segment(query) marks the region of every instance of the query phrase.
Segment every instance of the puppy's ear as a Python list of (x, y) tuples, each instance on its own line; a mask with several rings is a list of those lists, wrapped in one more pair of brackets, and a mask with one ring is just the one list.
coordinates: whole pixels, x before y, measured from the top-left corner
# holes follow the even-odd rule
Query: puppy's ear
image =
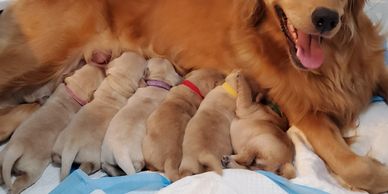
[(148, 79), (150, 75), (150, 71), (148, 67), (147, 67), (144, 72), (143, 78), (146, 79)]
[(261, 22), (264, 19), (265, 15), (265, 11), (266, 9), (265, 4), (263, 0), (256, 0), (254, 7), (251, 14), (250, 23), (253, 27), (257, 27)]

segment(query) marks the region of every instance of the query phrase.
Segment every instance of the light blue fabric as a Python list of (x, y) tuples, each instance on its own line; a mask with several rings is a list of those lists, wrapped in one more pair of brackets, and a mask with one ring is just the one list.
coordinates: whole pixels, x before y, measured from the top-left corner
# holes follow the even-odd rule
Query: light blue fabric
[(277, 184), (278, 185), (289, 194), (329, 194), (325, 192), (320, 190), (305, 186), (292, 183), (286, 179), (275, 174), (271, 172), (263, 171), (256, 171), (259, 173), (267, 177)]
[[(153, 194), (157, 192), (161, 189), (171, 184), (171, 182), (166, 178), (157, 173), (149, 172), (142, 172), (134, 175), (117, 177), (105, 177), (98, 179), (91, 179), (81, 170), (76, 170), (61, 183), (58, 187), (53, 190), (50, 194), (89, 194), (96, 190), (101, 190), (108, 194), (140, 193), (145, 194)], [(258, 171), (257, 172), (267, 177), (284, 190), (290, 194), (327, 194), (325, 192), (312, 188), (292, 183), (285, 179), (270, 172)]]
[(172, 183), (166, 178), (157, 173), (147, 172), (143, 172), (133, 175), (117, 177), (105, 177), (98, 179), (91, 179), (81, 170), (76, 170), (63, 181), (58, 187), (53, 190), (50, 194), (89, 194), (96, 190), (101, 190), (108, 194), (122, 194), (135, 191), (145, 193), (155, 193), (161, 189)]

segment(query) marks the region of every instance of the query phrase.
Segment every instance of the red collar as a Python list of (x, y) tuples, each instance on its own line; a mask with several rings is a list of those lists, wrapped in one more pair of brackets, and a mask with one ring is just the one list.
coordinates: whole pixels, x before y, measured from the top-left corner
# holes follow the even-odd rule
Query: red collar
[(204, 99), (204, 97), (201, 92), (199, 88), (194, 84), (190, 81), (188, 80), (184, 80), (182, 83), (182, 85), (184, 85), (194, 92), (195, 93), (201, 97), (201, 99)]

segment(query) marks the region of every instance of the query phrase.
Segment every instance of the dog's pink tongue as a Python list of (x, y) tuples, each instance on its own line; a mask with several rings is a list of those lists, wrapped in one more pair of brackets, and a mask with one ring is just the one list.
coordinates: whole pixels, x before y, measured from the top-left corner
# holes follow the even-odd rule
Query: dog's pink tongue
[(316, 69), (320, 67), (323, 64), (324, 60), (324, 54), (323, 50), (320, 45), (319, 37), (310, 35), (304, 33), (299, 31), (298, 34), (298, 40), (296, 41), (297, 55), (298, 58), (305, 68), (310, 69)]

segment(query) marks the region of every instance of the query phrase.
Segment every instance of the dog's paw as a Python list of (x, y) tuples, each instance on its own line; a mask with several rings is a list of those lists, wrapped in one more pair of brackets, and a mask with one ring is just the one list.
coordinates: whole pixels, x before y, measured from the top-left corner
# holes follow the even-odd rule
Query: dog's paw
[(227, 155), (225, 155), (224, 157), (223, 155), (221, 162), (223, 167), (225, 168), (229, 168), (229, 165), (231, 161), (231, 157)]

